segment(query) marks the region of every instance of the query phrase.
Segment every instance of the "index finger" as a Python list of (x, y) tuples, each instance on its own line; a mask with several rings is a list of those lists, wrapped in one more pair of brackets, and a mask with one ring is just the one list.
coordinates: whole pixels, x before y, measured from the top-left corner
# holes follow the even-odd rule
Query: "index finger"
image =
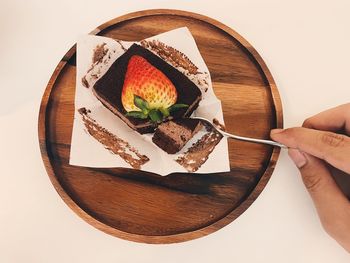
[(283, 130), (271, 130), (271, 138), (291, 148), (295, 148), (314, 156), (324, 160), (335, 167), (350, 174), (350, 137), (336, 133), (305, 128), (298, 127), (296, 128), (290, 128)]
[(320, 113), (304, 121), (303, 127), (320, 130), (337, 132), (338, 131), (343, 131), (350, 136), (350, 103), (347, 103)]

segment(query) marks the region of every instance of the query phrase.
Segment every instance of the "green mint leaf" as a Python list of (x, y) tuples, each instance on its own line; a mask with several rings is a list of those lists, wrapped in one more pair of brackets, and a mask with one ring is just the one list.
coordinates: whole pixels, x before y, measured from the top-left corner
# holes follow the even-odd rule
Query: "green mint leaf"
[(148, 116), (141, 111), (129, 111), (131, 112), (127, 112), (126, 115), (126, 116), (142, 119), (146, 119)]
[(157, 109), (153, 109), (149, 111), (149, 116), (152, 122), (158, 122), (162, 121), (163, 117), (161, 111)]
[(148, 113), (149, 106), (147, 101), (146, 101), (142, 98), (140, 96), (134, 95), (134, 102), (135, 106), (142, 110), (146, 115), (146, 111)]
[(168, 108), (164, 108), (163, 107), (159, 108), (159, 109), (163, 115), (164, 118), (165, 116), (165, 118), (169, 116), (170, 114)]
[(168, 108), (168, 110), (170, 114), (180, 109), (184, 108), (188, 108), (190, 106), (186, 104), (175, 104), (171, 106)]

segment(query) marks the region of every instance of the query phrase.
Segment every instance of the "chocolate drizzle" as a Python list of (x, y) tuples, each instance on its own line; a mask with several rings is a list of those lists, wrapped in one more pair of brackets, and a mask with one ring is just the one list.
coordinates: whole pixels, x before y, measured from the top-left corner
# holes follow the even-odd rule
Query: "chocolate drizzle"
[(91, 111), (85, 108), (81, 108), (77, 110), (80, 113), (87, 132), (98, 141), (107, 149), (114, 154), (118, 155), (134, 169), (140, 169), (142, 165), (148, 162), (149, 158), (145, 155), (140, 154), (138, 150), (133, 147), (127, 142), (118, 137), (99, 125), (96, 121), (89, 116), (89, 114)]
[(205, 134), (195, 143), (181, 156), (176, 159), (176, 162), (183, 166), (187, 171), (192, 172), (196, 172), (207, 160), (209, 156), (216, 146), (219, 143), (223, 136), (219, 133), (213, 129), (207, 127), (207, 133)]

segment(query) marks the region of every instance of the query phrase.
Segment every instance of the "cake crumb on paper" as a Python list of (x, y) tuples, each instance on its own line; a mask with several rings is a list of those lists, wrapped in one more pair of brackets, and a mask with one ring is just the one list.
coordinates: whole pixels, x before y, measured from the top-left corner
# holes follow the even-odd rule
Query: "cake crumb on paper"
[(98, 141), (107, 149), (114, 154), (118, 155), (134, 169), (140, 169), (142, 165), (148, 162), (149, 158), (145, 155), (141, 154), (137, 149), (133, 147), (127, 142), (116, 136), (106, 129), (102, 127), (93, 119), (88, 115), (91, 111), (83, 107), (83, 108), (78, 109), (78, 111), (82, 117), (83, 122), (85, 126), (87, 132), (94, 138)]

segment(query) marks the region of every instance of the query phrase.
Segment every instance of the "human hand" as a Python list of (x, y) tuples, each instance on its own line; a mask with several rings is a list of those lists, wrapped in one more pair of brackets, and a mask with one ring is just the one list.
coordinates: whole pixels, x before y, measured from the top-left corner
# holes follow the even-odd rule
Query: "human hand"
[(345, 172), (350, 176), (350, 104), (345, 104), (318, 114), (308, 119), (303, 123), (303, 127), (299, 127), (286, 129), (276, 129), (271, 131), (271, 138), (276, 141), (286, 145), (290, 148), (288, 152), (289, 155), (299, 169), (304, 183), (313, 201), (316, 208), (322, 224), (327, 233), (332, 237), (350, 253), (350, 202), (340, 189), (334, 180), (329, 165)]

